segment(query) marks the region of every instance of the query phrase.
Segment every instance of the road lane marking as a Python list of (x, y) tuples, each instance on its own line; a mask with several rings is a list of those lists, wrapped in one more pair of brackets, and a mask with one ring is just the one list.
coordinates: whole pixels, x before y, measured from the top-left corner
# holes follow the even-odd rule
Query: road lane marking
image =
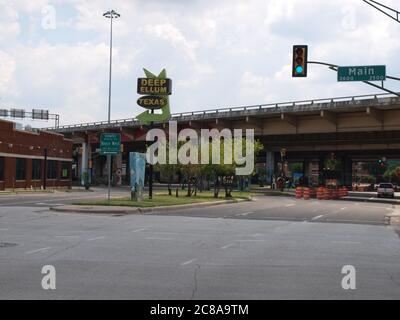
[(162, 234), (167, 235), (179, 235), (179, 233), (169, 232), (152, 232), (150, 233), (157, 234), (164, 235)]
[(8, 231), (10, 229), (6, 228), (0, 228), (0, 231)]
[(348, 208), (346, 207), (342, 207), (341, 210), (346, 210)]
[(316, 216), (311, 219), (313, 221), (321, 218), (325, 215), (320, 215)]
[(229, 244), (228, 244), (220, 248), (220, 249), (224, 250), (228, 248), (233, 246), (234, 244), (235, 243), (231, 243)]
[(265, 240), (259, 240), (254, 239), (250, 240), (235, 240), (238, 242), (265, 242)]
[(179, 265), (184, 266), (190, 264), (198, 260), (196, 259), (198, 258), (193, 258), (195, 259), (192, 259), (188, 261), (182, 263)]
[(250, 214), (253, 214), (255, 212), (246, 212), (244, 213), (236, 214), (236, 216), (246, 216)]
[(291, 207), (296, 205), (294, 204), (287, 204), (289, 205), (285, 205), (285, 207)]
[(104, 236), (100, 236), (100, 237), (91, 238), (86, 241), (93, 241), (102, 239), (106, 238)]
[(139, 232), (147, 230), (147, 228), (140, 228), (142, 229), (137, 229), (130, 232), (134, 233)]
[(166, 240), (164, 241), (175, 240), (172, 238), (165, 238), (151, 237), (147, 237), (146, 240)]
[(331, 241), (331, 243), (344, 244), (361, 244), (361, 242), (351, 241)]
[(46, 248), (41, 248), (36, 250), (32, 250), (27, 252), (24, 253), (26, 254), (31, 254), (40, 252), (45, 251), (51, 249), (51, 247), (44, 247)]
[(77, 235), (56, 235), (55, 238), (65, 238), (76, 237), (80, 237)]

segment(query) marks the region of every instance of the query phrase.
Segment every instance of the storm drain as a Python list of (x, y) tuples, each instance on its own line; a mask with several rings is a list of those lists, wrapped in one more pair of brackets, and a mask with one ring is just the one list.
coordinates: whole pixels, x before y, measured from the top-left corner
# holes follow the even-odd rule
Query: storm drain
[(13, 247), (19, 245), (16, 243), (10, 243), (4, 242), (0, 242), (0, 248), (4, 248)]

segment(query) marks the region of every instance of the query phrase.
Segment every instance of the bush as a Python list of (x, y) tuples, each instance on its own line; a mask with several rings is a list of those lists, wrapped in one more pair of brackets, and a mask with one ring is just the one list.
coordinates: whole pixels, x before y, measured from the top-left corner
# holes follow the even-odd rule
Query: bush
[(369, 183), (371, 184), (376, 183), (376, 178), (373, 176), (363, 176), (361, 177), (360, 178), (360, 182), (363, 183)]

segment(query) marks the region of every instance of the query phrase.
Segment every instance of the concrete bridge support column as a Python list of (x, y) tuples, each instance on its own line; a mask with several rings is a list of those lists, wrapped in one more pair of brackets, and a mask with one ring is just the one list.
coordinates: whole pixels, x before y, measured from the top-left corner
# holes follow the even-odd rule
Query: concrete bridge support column
[(272, 182), (272, 177), (275, 173), (274, 171), (275, 165), (275, 161), (274, 152), (270, 150), (267, 150), (266, 153), (266, 163), (267, 179), (267, 183), (271, 184)]

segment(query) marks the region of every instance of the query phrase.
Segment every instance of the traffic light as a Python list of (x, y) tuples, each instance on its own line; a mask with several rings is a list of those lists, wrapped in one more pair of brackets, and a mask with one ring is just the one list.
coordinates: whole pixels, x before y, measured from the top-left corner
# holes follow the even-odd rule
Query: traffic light
[(293, 62), (292, 73), (292, 77), (307, 77), (307, 70), (308, 46), (304, 45), (296, 45), (294, 46), (293, 47)]

